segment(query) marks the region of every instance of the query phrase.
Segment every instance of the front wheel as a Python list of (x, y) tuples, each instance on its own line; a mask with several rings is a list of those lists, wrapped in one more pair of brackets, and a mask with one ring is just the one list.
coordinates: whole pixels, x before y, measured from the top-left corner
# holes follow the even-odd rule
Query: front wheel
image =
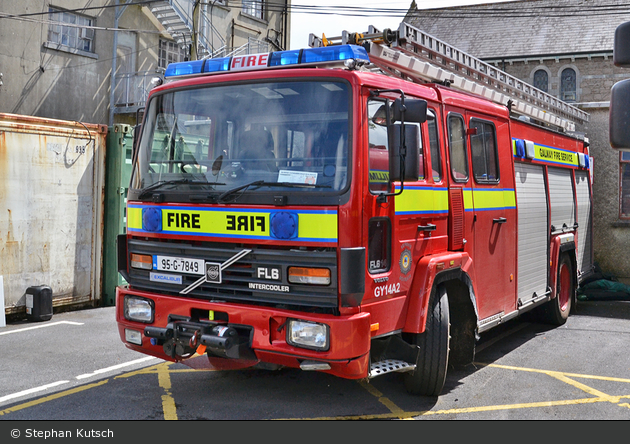
[(446, 377), (449, 353), (450, 327), (449, 307), (447, 293), (443, 286), (433, 287), (430, 298), (425, 330), (423, 333), (414, 335), (411, 342), (419, 347), (419, 351), (415, 370), (404, 375), (404, 381), (407, 391), (412, 394), (427, 396), (438, 396), (443, 389)]

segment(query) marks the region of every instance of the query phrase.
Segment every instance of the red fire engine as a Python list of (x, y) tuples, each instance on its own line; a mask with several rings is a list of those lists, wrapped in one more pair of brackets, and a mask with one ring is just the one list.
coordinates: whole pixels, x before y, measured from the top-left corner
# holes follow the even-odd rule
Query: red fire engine
[(171, 361), (201, 360), (212, 368), (288, 367), (325, 372), (349, 379), (369, 378), (395, 371), (404, 373), (405, 387), (412, 393), (437, 397), (443, 388), (448, 367), (471, 363), (479, 334), (534, 308), (547, 322), (563, 325), (575, 303), (576, 286), (592, 270), (590, 165), (587, 140), (573, 133), (576, 121), (585, 121), (589, 115), (403, 23), (397, 31), (345, 34), (338, 41), (313, 38), (306, 49), (176, 63), (167, 67), (165, 83), (151, 91), (136, 145), (127, 208), (127, 232), (118, 238), (119, 270), (129, 284), (117, 289), (117, 319), (121, 338), (128, 348)]

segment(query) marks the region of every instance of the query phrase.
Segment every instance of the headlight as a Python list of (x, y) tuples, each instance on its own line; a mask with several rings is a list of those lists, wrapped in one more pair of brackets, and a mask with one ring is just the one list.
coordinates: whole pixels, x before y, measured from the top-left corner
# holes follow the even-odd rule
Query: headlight
[(153, 301), (146, 299), (127, 295), (124, 300), (124, 314), (126, 319), (136, 321), (147, 323), (152, 323), (154, 311), (153, 308)]
[(329, 327), (325, 324), (303, 321), (292, 319), (287, 319), (287, 342), (292, 345), (299, 347), (325, 351), (329, 350)]

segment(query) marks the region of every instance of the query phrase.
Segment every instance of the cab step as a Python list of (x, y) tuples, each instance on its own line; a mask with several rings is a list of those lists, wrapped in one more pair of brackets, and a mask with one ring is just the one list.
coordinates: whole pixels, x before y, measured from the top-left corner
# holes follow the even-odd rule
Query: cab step
[(369, 379), (385, 374), (393, 372), (402, 372), (413, 371), (416, 366), (407, 362), (399, 360), (388, 359), (381, 361), (372, 363), (370, 368)]

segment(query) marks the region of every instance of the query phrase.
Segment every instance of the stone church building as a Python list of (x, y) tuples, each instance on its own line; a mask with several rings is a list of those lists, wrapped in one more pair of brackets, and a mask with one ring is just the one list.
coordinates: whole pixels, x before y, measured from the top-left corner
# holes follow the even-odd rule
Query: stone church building
[(630, 77), (630, 70), (613, 66), (613, 45), (615, 29), (619, 25), (630, 20), (630, 10), (625, 2), (617, 0), (528, 0), (435, 9), (417, 9), (414, 1), (404, 21), (453, 46), (586, 111), (589, 115), (589, 122), (576, 126), (577, 131), (584, 133), (590, 142), (591, 172), (593, 183), (593, 217), (594, 259), (605, 274), (612, 274), (622, 282), (630, 283), (630, 153), (622, 153), (610, 147), (608, 136), (608, 116), (611, 87), (617, 82)]

